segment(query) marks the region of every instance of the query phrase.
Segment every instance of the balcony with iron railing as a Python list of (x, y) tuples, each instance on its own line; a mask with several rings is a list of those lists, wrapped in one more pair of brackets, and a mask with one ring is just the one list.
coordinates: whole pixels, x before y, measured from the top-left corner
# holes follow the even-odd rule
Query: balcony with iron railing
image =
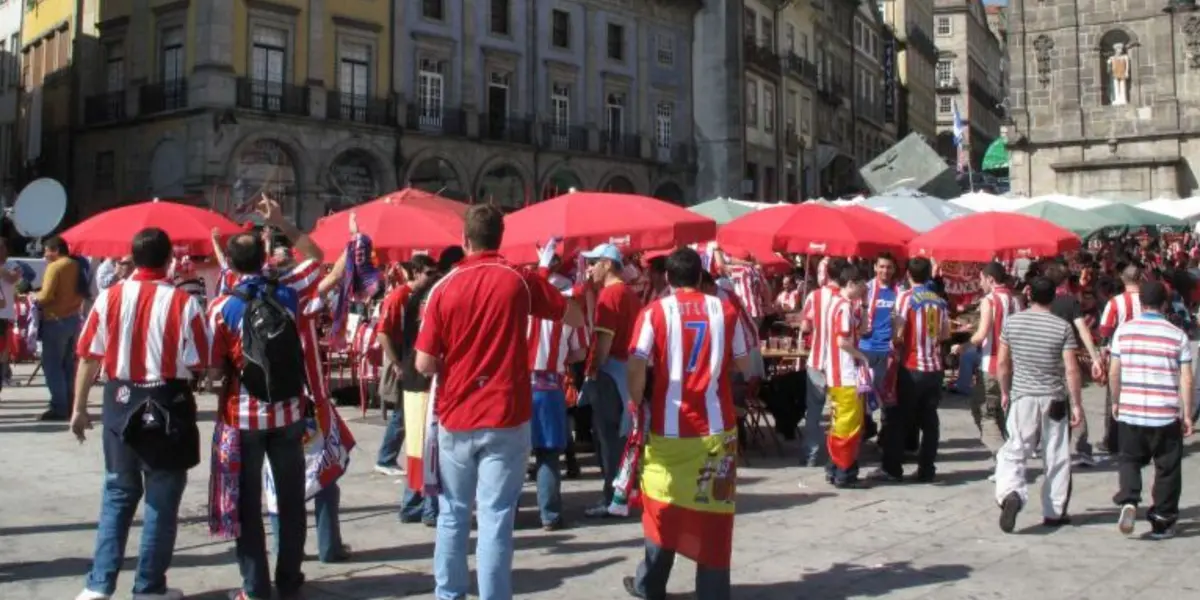
[(381, 126), (392, 126), (396, 124), (394, 104), (390, 99), (369, 97), (365, 95), (349, 94), (338, 91), (332, 91), (327, 94), (326, 107), (327, 111), (326, 118), (335, 121), (342, 121)]
[(794, 53), (790, 53), (783, 58), (785, 71), (795, 77), (811, 85), (815, 85), (817, 80), (817, 69), (814, 63)]
[(187, 79), (180, 78), (142, 86), (139, 91), (139, 114), (144, 115), (154, 114), (186, 108), (188, 104), (188, 88)]
[(918, 26), (909, 24), (906, 33), (905, 50), (911, 49), (916, 52), (930, 63), (936, 63), (938, 56), (938, 50), (935, 43), (924, 30)]
[(543, 148), (551, 150), (585, 152), (589, 150), (588, 135), (587, 129), (582, 126), (569, 126), (551, 122), (542, 124), (540, 144)]
[(794, 125), (790, 125), (784, 128), (783, 138), (785, 153), (790, 156), (796, 156), (800, 154), (802, 145), (800, 136)]
[(533, 119), (529, 117), (518, 118), (507, 115), (483, 113), (479, 117), (479, 129), (480, 137), (485, 140), (525, 145), (533, 144)]
[(466, 112), (460, 108), (416, 102), (410, 102), (406, 106), (405, 129), (434, 134), (457, 136), (463, 136), (467, 134)]
[(309, 112), (309, 88), (280, 82), (260, 80), (244, 77), (237, 80), (237, 94), (236, 101), (237, 107), (267, 112), (299, 116), (307, 116)]
[(947, 78), (938, 78), (935, 84), (935, 89), (937, 92), (948, 93), (959, 93), (961, 86), (960, 81), (958, 77), (951, 77)]
[(608, 131), (602, 131), (600, 136), (601, 152), (609, 155), (630, 158), (641, 158), (641, 136)]
[(84, 121), (86, 125), (91, 125), (121, 121), (126, 118), (126, 93), (123, 89), (119, 91), (109, 92), (86, 97), (84, 103)]
[(746, 64), (757, 68), (772, 75), (777, 75), (780, 64), (780, 57), (773, 48), (767, 46), (762, 44), (753, 36), (744, 36), (744, 56)]

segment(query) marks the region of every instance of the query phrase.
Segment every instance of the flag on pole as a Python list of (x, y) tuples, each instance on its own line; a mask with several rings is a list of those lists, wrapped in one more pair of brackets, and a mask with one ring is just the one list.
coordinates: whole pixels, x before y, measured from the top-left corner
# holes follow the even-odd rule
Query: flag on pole
[(953, 103), (953, 138), (957, 153), (957, 169), (960, 173), (968, 171), (970, 167), (969, 160), (970, 160), (967, 148), (968, 136), (968, 130), (966, 125), (963, 121), (956, 102)]

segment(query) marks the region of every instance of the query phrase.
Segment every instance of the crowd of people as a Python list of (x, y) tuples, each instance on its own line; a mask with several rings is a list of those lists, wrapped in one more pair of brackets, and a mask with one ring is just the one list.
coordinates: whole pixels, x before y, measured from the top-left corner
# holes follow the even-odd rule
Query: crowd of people
[[(536, 481), (537, 510), (547, 532), (570, 526), (561, 498), (562, 474), (578, 473), (577, 446), (589, 440), (603, 478), (584, 519), (625, 519), (631, 495), (642, 508), (644, 559), (623, 585), (632, 597), (662, 599), (677, 554), (697, 561), (696, 594), (701, 599), (729, 599), (738, 456), (747, 441), (745, 416), (752, 401), (765, 401), (782, 435), (800, 434), (800, 464), (824, 469), (829, 484), (841, 489), (937, 480), (941, 402), (946, 392), (966, 392), (982, 443), (992, 455), (1001, 529), (1010, 533), (1027, 499), (1025, 462), (1040, 453), (1046, 463), (1042, 523), (1049, 528), (1068, 524), (1071, 470), (1095, 464), (1081, 399), (1086, 379), (1108, 386), (1104, 437), (1094, 450), (1118, 457), (1120, 531), (1132, 533), (1142, 499), (1140, 469), (1153, 461), (1157, 474), (1147, 518), (1153, 537), (1172, 536), (1178, 518), (1182, 445), (1193, 429), (1194, 276), (1200, 257), (1149, 236), (1114, 238), (1077, 253), (1026, 264), (991, 262), (978, 271), (976, 297), (965, 303), (949, 297), (943, 269), (926, 257), (815, 257), (771, 273), (749, 256), (735, 257), (712, 244), (628, 256), (612, 243), (568, 255), (555, 237), (539, 248), (537, 265), (514, 265), (500, 255), (504, 215), (492, 205), (472, 205), (464, 215), (463, 246), (386, 265), (351, 217), (345, 251), (331, 258), (283, 216), (277, 203), (264, 197), (257, 208), (267, 228), (213, 241), (218, 276), (206, 282), (194, 258), (174, 256), (169, 235), (153, 227), (134, 236), (128, 257), (102, 262), (95, 276), (100, 291), (91, 299), (89, 266), (56, 237), (45, 243), (48, 266), (40, 290), (21, 295), (19, 272), (0, 268), (0, 291), (33, 307), (23, 329), (36, 329), (51, 400), (44, 420), (66, 419), (81, 442), (92, 428), (89, 391), (102, 384), (101, 437), (106, 470), (93, 564), (78, 600), (105, 600), (113, 595), (134, 513), (143, 503), (145, 518), (133, 590), (135, 600), (172, 600), (184, 595), (166, 584), (188, 472), (202, 461), (195, 391), (206, 378), (217, 384), (217, 420), (211, 447), (209, 531), (234, 540), (242, 581), (233, 600), (300, 597), (309, 498), (315, 503), (318, 560), (337, 563), (352, 555), (340, 534), (338, 477), (346, 470), (355, 438), (337, 415), (327, 362), (334, 353), (352, 354), (371, 399), (393, 408), (373, 468), (404, 479), (398, 518), (436, 528), (434, 567), (438, 599), (457, 600), (471, 593), (467, 539), (477, 523), (475, 593), (488, 600), (512, 597), (513, 526), (525, 478)], [(764, 351), (781, 334), (804, 363), (787, 376)], [(864, 444), (874, 438), (880, 464), (864, 477)], [(264, 510), (270, 515), (275, 567), (270, 569)], [(18, 319), (0, 308), (0, 327)]]

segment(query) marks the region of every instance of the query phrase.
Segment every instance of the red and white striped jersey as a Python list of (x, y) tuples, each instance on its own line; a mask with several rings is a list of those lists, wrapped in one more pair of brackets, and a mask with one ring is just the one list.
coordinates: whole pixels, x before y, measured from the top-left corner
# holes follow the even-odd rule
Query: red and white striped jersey
[(749, 316), (753, 319), (762, 318), (766, 312), (767, 296), (768, 292), (766, 280), (760, 268), (752, 265), (732, 265), (726, 268), (728, 276), (734, 287), (734, 291), (737, 295)]
[(747, 348), (754, 349), (759, 347), (759, 334), (756, 325), (742, 305), (740, 300), (736, 294), (727, 289), (718, 287), (716, 296), (720, 299), (732, 305), (737, 313), (743, 329), (746, 344)]
[(988, 301), (988, 308), (991, 313), (991, 327), (980, 345), (981, 367), (985, 373), (992, 376), (996, 375), (996, 345), (1008, 316), (1019, 311), (1020, 307), (1018, 298), (1009, 288), (1002, 286), (996, 286), (986, 297)]
[(839, 288), (834, 284), (822, 286), (810, 293), (805, 300), (802, 310), (803, 320), (811, 325), (811, 342), (806, 364), (807, 368), (823, 372), (828, 360), (829, 343), (828, 339), (829, 323), (831, 319), (831, 310), (834, 300), (839, 296)]
[(118, 282), (100, 292), (85, 321), (76, 349), (78, 356), (101, 361), (104, 374), (108, 379), (144, 383), (160, 382), (171, 379), (191, 379), (192, 371), (206, 368), (209, 358), (209, 339), (203, 311), (197, 301), (187, 292), (174, 287), (158, 274), (138, 270), (129, 278)]
[(528, 329), (529, 362), (531, 371), (535, 374), (542, 373), (567, 374), (566, 361), (569, 354), (585, 347), (584, 333), (582, 328), (573, 328), (559, 321), (543, 319), (530, 319)]
[[(294, 265), (289, 269), (279, 274), (280, 284), (296, 290), (302, 301), (314, 295), (322, 277), (321, 266), (320, 262), (313, 259), (307, 259)], [(222, 270), (220, 275), (218, 295), (225, 294), (242, 280), (245, 276), (230, 269), (223, 261), (220, 265)]]
[(947, 302), (926, 286), (918, 286), (901, 293), (896, 313), (903, 322), (903, 331), (902, 336), (905, 352), (904, 366), (910, 370), (925, 372), (942, 371), (941, 340), (949, 331), (949, 314)]
[(676, 293), (645, 308), (636, 322), (630, 352), (656, 366), (651, 383), (649, 432), (654, 435), (672, 438), (701, 437), (720, 433), (736, 426), (731, 384), (733, 360), (746, 355), (749, 349), (744, 344), (745, 336), (735, 308), (717, 297), (693, 291)]
[(1106, 337), (1111, 336), (1120, 325), (1138, 316), (1142, 313), (1139, 291), (1126, 291), (1109, 299), (1102, 312), (1099, 327), (1101, 335)]
[(800, 307), (801, 297), (801, 292), (799, 288), (792, 290), (784, 290), (779, 293), (776, 298), (775, 305), (778, 310), (785, 312), (794, 312)]
[(839, 345), (839, 339), (845, 337), (850, 339), (852, 347), (857, 347), (861, 321), (861, 311), (856, 309), (853, 302), (838, 295), (833, 297), (829, 310), (829, 333), (826, 337), (828, 359), (824, 371), (827, 387), (858, 386), (858, 367), (853, 356)]
[(377, 338), (378, 330), (377, 325), (380, 319), (379, 306), (372, 308), (371, 318), (360, 321), (352, 335), (351, 347), (358, 361), (359, 378), (366, 381), (374, 381), (379, 378), (382, 361), (382, 349)]

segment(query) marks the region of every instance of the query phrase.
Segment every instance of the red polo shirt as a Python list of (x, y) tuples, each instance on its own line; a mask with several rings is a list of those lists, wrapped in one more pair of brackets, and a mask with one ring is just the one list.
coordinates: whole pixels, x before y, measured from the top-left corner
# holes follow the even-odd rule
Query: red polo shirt
[(442, 359), (435, 397), (435, 408), (441, 425), (451, 432), (516, 427), (530, 420), (532, 411), (532, 395), (528, 345), (529, 318), (561, 320), (566, 312), (566, 298), (544, 278), (534, 272), (521, 272), (495, 252), (483, 252), (468, 257), (434, 286), (428, 298), (415, 349)]
[(623, 361), (628, 359), (630, 343), (634, 326), (642, 307), (640, 296), (627, 284), (621, 282), (603, 287), (599, 292), (596, 303), (594, 327), (596, 331), (612, 334), (613, 339), (609, 353), (611, 358)]
[(377, 325), (377, 332), (388, 336), (394, 344), (400, 343), (403, 335), (404, 311), (411, 293), (411, 285), (403, 284), (392, 289), (384, 298), (380, 307), (380, 318)]

